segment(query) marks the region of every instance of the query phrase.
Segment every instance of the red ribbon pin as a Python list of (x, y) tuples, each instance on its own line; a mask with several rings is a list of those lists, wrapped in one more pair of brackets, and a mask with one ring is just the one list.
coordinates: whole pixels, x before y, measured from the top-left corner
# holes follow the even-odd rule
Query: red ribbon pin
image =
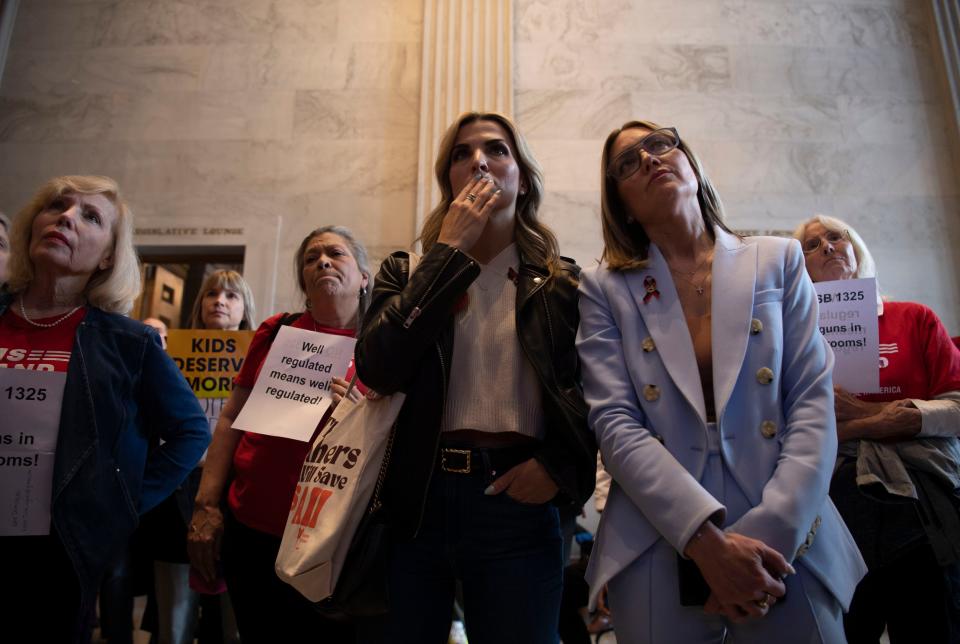
[(646, 293), (643, 298), (644, 304), (647, 304), (651, 298), (655, 298), (659, 299), (660, 293), (657, 287), (656, 280), (651, 276), (645, 276), (643, 283)]

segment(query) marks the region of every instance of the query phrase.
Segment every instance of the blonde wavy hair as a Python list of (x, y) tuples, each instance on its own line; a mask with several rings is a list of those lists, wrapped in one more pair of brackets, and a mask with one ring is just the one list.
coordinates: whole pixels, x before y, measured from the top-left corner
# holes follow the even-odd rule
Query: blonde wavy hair
[(559, 252), (557, 239), (551, 230), (538, 219), (538, 210), (543, 198), (544, 188), (543, 172), (527, 143), (513, 122), (502, 114), (491, 112), (465, 112), (458, 116), (441, 138), (434, 172), (441, 191), (441, 201), (427, 216), (418, 238), (425, 254), (436, 243), (446, 213), (455, 197), (449, 176), (452, 151), (461, 128), (476, 121), (492, 121), (502, 126), (510, 138), (526, 193), (518, 196), (516, 205), (514, 239), (523, 261), (546, 267), (553, 273), (559, 268)]
[(14, 219), (10, 232), (11, 252), (8, 282), (8, 291), (15, 293), (25, 290), (34, 278), (34, 268), (29, 255), (33, 219), (63, 194), (102, 195), (112, 203), (116, 210), (117, 216), (113, 228), (112, 263), (107, 269), (95, 271), (82, 291), (87, 304), (111, 313), (128, 314), (141, 290), (141, 281), (138, 257), (133, 244), (133, 214), (121, 196), (119, 187), (115, 180), (106, 176), (84, 175), (54, 177), (44, 183), (25, 207), (20, 210)]

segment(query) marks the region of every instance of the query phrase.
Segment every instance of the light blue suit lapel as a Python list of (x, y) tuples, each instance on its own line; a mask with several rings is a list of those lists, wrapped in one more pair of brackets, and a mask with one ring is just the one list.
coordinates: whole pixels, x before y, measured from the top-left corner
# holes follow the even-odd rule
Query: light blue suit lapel
[(757, 244), (745, 244), (736, 237), (715, 227), (716, 240), (712, 278), (712, 358), (715, 410), (719, 419), (722, 415), (733, 390), (745, 356), (751, 320), (757, 265)]
[[(643, 320), (655, 344), (655, 349), (674, 383), (697, 413), (702, 423), (706, 422), (705, 406), (700, 378), (692, 342), (683, 311), (667, 264), (656, 245), (651, 243), (648, 268), (626, 273), (624, 277)], [(648, 294), (644, 282), (647, 277), (654, 279), (660, 296), (644, 299)]]

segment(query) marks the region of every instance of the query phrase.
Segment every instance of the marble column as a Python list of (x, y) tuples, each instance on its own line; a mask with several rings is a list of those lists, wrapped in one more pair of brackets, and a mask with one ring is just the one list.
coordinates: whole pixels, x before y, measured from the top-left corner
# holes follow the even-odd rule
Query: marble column
[(512, 43), (513, 37), (512, 0), (424, 0), (422, 56), (418, 155), (418, 176), (415, 236), (427, 213), (440, 199), (433, 168), (438, 145), (444, 131), (459, 114), (465, 111), (496, 111), (511, 116), (513, 111)]

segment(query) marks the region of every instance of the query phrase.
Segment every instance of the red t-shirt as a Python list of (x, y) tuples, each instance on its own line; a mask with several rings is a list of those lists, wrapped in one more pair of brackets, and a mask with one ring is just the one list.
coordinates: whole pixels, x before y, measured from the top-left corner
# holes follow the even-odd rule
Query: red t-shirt
[[(244, 432), (234, 454), (234, 479), (228, 492), (228, 502), (231, 510), (239, 521), (254, 529), (278, 536), (282, 536), (303, 462), (310, 447), (310, 443), (287, 438), (248, 432)], [(284, 314), (277, 314), (264, 322), (255, 333), (240, 371), (234, 381), (237, 386), (252, 388), (270, 349), (270, 336)], [(317, 326), (308, 311), (290, 325), (302, 329), (344, 336), (355, 336), (354, 330)], [(345, 379), (350, 380), (354, 369), (352, 361)], [(367, 390), (358, 382), (357, 386), (363, 393)]]
[[(32, 325), (10, 309), (0, 316), (0, 368), (12, 368), (42, 371), (67, 372), (77, 328), (86, 314), (86, 307), (81, 307), (61, 322), (50, 328), (43, 328)], [(60, 316), (41, 318), (37, 322), (49, 324), (55, 322)]]
[(954, 345), (942, 323), (932, 310), (921, 304), (909, 302), (884, 302), (883, 313), (879, 318), (880, 393), (860, 395), (862, 399), (874, 402), (885, 402), (908, 398), (927, 400), (948, 391), (960, 390), (960, 351)]

